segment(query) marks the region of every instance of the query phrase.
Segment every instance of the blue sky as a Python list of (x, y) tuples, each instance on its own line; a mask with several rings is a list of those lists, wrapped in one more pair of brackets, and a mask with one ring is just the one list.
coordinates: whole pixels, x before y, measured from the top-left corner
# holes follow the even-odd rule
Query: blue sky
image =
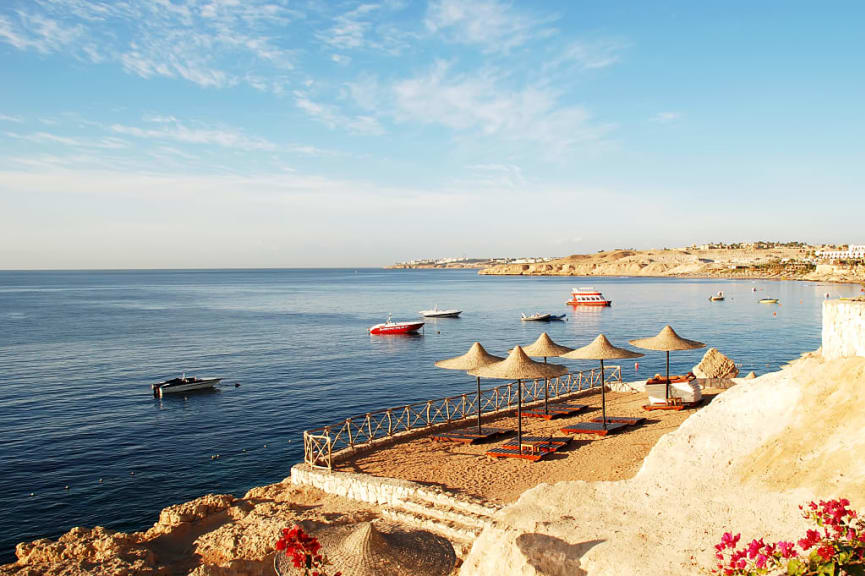
[(865, 170), (865, 76), (862, 72), (864, 4), (856, 2), (596, 2), (521, 2), (433, 0), (426, 2), (293, 2), (274, 0), (6, 0), (0, 4), (0, 268), (311, 266), (374, 266), (417, 257), (559, 255), (620, 247), (652, 248), (720, 240), (795, 239), (816, 242), (862, 242)]

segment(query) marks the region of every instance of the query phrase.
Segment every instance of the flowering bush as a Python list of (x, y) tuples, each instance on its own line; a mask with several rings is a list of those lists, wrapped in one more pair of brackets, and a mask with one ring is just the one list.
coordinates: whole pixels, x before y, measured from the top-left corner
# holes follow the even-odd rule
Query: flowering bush
[[(325, 568), (329, 563), (327, 559), (321, 552), (321, 546), (316, 538), (305, 533), (299, 525), (289, 529), (283, 529), (281, 538), (277, 541), (276, 546), (278, 553), (284, 553), (292, 562), (298, 573), (304, 576), (328, 576)], [(341, 572), (337, 572), (331, 576), (341, 576)]]
[(865, 576), (865, 523), (854, 510), (850, 509), (848, 499), (838, 499), (828, 501), (812, 502), (805, 506), (800, 506), (804, 517), (815, 523), (816, 529), (808, 529), (804, 537), (795, 543), (787, 541), (767, 543), (762, 539), (751, 541), (747, 546), (737, 548), (741, 534), (724, 533), (720, 543), (715, 546), (718, 563), (712, 573), (725, 576), (779, 575), (800, 576)]

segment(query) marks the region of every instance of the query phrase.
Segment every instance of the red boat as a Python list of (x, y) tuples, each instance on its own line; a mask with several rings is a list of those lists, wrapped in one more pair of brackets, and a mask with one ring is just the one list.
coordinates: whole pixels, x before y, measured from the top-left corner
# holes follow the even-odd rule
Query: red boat
[(612, 301), (605, 298), (600, 291), (590, 287), (588, 288), (576, 288), (572, 290), (571, 300), (567, 301), (567, 304), (575, 306), (586, 306), (607, 307), (611, 306)]
[(424, 321), (398, 322), (393, 322), (389, 314), (387, 321), (373, 326), (369, 328), (369, 333), (376, 335), (394, 335), (416, 333), (424, 325)]

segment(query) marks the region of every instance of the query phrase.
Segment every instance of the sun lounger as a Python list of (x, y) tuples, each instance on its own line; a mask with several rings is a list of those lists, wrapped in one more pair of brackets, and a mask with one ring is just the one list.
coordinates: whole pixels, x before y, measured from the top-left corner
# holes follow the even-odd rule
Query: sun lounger
[(538, 451), (532, 452), (525, 451), (509, 450), (502, 448), (494, 448), (487, 451), (485, 455), (492, 458), (516, 458), (528, 460), (534, 462), (536, 462), (540, 460), (550, 452), (542, 452)]
[(511, 450), (519, 450), (520, 447), (532, 446), (536, 451), (549, 452), (554, 452), (568, 445), (573, 439), (569, 437), (535, 436), (524, 436), (522, 439), (522, 445), (518, 444), (516, 439), (511, 440), (503, 444), (500, 448)]
[(506, 434), (513, 433), (512, 429), (485, 427), (479, 432), (476, 427), (470, 427), (442, 432), (432, 435), (431, 438), (435, 441), (442, 441), (455, 442), (467, 444), (473, 444), (494, 439)]
[(549, 405), (547, 413), (542, 407), (538, 407), (531, 409), (525, 409), (521, 412), (524, 416), (541, 418), (549, 420), (556, 418), (562, 418), (574, 415), (586, 409), (588, 406), (584, 404), (557, 403)]
[(593, 434), (603, 436), (620, 430), (626, 428), (628, 424), (616, 422), (611, 422), (609, 419), (605, 428), (602, 422), (581, 422), (562, 428), (560, 431), (566, 434)]
[[(629, 417), (607, 416), (606, 420), (608, 423), (619, 423), (624, 424), (628, 426), (634, 426), (642, 424), (645, 420), (645, 417)], [(603, 422), (603, 417), (597, 417), (590, 419), (590, 422), (596, 423)]]
[(685, 376), (671, 377), (669, 388), (669, 398), (667, 398), (667, 386), (664, 378), (654, 378), (646, 382), (646, 390), (649, 402), (644, 408), (648, 410), (679, 410), (697, 405), (702, 399), (702, 388), (690, 374)]

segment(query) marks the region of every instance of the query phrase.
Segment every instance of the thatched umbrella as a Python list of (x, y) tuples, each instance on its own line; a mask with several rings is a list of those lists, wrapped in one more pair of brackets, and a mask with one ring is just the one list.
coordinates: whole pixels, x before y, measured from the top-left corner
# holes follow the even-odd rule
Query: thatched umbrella
[(522, 379), (545, 379), (563, 375), (568, 371), (566, 366), (536, 362), (530, 359), (520, 346), (516, 346), (505, 360), (470, 371), (469, 374), (477, 376), (498, 379), (518, 380), (518, 405), (517, 409), (518, 427), (518, 446), (522, 444), (521, 410), (522, 390)]
[[(547, 361), (547, 357), (558, 357), (573, 350), (572, 348), (560, 345), (554, 342), (545, 331), (543, 332), (533, 344), (523, 347), (523, 351), (530, 357), (543, 357), (545, 364)], [(544, 413), (548, 415), (548, 386), (549, 380), (545, 378)]]
[(653, 337), (630, 340), (630, 344), (642, 348), (646, 349), (666, 352), (666, 387), (665, 396), (669, 401), (670, 375), (670, 351), (698, 349), (706, 346), (704, 343), (680, 337), (673, 329), (670, 325), (666, 325), (657, 335)]
[(602, 420), (605, 431), (607, 427), (605, 405), (605, 385), (604, 360), (617, 359), (636, 358), (644, 356), (644, 354), (617, 347), (611, 344), (604, 334), (599, 334), (592, 343), (568, 353), (562, 355), (561, 358), (587, 360), (600, 360), (602, 403)]
[[(446, 369), (456, 370), (460, 370), (468, 372), (503, 360), (503, 358), (489, 354), (479, 342), (475, 342), (467, 353), (453, 358), (437, 361), (434, 366)], [(481, 399), (480, 376), (477, 376), (477, 420), (478, 432), (482, 434), (481, 417)]]
[[(343, 576), (400, 576), (406, 574), (414, 574), (428, 576), (446, 576), (452, 573), (456, 562), (456, 555), (452, 545), (445, 539), (428, 532), (416, 530), (409, 531), (397, 530), (380, 531), (370, 522), (333, 526), (324, 526), (311, 532), (320, 542), (324, 554), (335, 571), (340, 571)], [(278, 551), (273, 562), (278, 575), (289, 576), (302, 573), (292, 566), (291, 558)]]

